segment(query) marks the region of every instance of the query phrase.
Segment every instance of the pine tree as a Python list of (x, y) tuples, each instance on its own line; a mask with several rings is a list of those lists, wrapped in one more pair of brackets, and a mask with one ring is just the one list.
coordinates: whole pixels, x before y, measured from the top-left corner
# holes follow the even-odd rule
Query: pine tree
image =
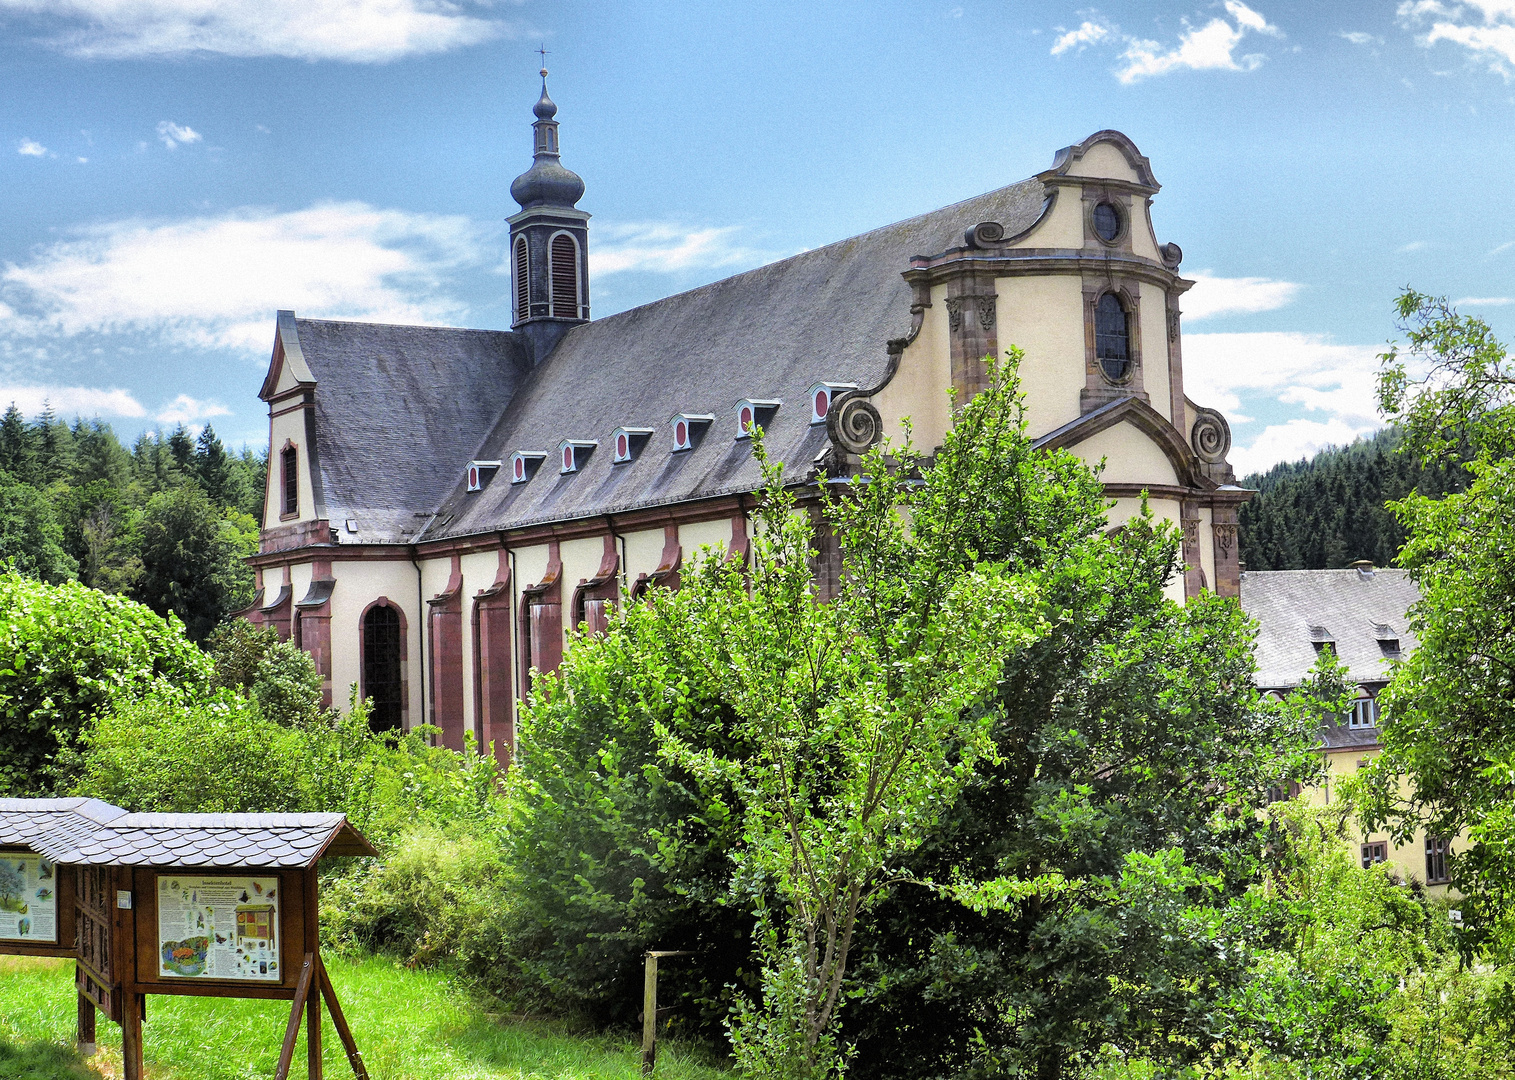
[(32, 483), (36, 481), (35, 452), (32, 442), (32, 435), (19, 408), (13, 401), (0, 419), (0, 468), (9, 473), (12, 478), (23, 483)]

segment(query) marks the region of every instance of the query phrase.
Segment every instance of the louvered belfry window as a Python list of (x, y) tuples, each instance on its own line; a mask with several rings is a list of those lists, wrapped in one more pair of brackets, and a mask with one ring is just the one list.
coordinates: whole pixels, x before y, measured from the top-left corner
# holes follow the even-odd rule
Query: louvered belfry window
[(562, 232), (553, 237), (550, 246), (551, 288), (552, 296), (551, 300), (552, 316), (562, 318), (579, 318), (579, 283), (577, 247), (572, 237)]
[(528, 247), (526, 237), (521, 237), (516, 240), (514, 259), (514, 278), (516, 313), (517, 321), (526, 319), (530, 314), (529, 263)]

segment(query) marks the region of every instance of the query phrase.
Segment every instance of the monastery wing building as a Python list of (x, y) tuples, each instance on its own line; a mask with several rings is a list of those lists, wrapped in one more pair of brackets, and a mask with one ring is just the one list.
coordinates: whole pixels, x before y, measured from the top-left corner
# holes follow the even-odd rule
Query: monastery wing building
[[(1250, 494), (1234, 484), (1226, 419), (1184, 396), (1181, 359), (1179, 246), (1156, 240), (1149, 208), (1159, 189), (1148, 161), (1124, 134), (1105, 130), (1059, 152), (1047, 172), (989, 193), (603, 319), (591, 320), (583, 181), (560, 163), (556, 111), (544, 81), (534, 112), (534, 163), (510, 188), (521, 210), (509, 219), (514, 318), (510, 332), (314, 320), (279, 312), (271, 364), (260, 394), (270, 412), (270, 467), (252, 620), (290, 636), (316, 659), (329, 699), (354, 684), (375, 703), (376, 726), (438, 725), (446, 745), (461, 749), (467, 733), (502, 752), (512, 744), (516, 698), (535, 670), (555, 669), (571, 627), (604, 625), (608, 605), (658, 584), (677, 586), (681, 560), (706, 544), (744, 555), (759, 472), (746, 428), (761, 424), (772, 456), (813, 509), (823, 480), (854, 471), (863, 450), (910, 418), (920, 448), (938, 446), (950, 421), (949, 388), (965, 399), (985, 384), (984, 356), (1018, 344), (1027, 354), (1020, 370), (1032, 436), (1104, 467), (1113, 525), (1134, 514), (1145, 490), (1155, 514), (1182, 527), (1185, 569), (1172, 594), (1238, 593), (1237, 510)], [(820, 587), (835, 584), (838, 554), (821, 539)]]

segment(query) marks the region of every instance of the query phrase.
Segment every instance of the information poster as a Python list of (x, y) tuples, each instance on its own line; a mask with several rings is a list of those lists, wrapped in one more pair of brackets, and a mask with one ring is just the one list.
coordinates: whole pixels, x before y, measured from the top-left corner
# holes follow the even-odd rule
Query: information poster
[(280, 982), (278, 878), (177, 876), (158, 876), (159, 957), (161, 977), (248, 980)]
[(0, 939), (52, 944), (57, 944), (57, 886), (55, 867), (41, 855), (0, 853)]

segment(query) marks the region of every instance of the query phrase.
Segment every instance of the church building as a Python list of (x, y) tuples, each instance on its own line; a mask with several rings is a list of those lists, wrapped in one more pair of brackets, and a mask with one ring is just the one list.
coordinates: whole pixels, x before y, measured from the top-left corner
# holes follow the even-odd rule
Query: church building
[[(251, 619), (293, 639), (316, 660), (329, 699), (344, 703), (351, 685), (373, 701), (375, 726), (438, 725), (445, 745), (462, 749), (467, 735), (506, 758), (513, 743), (516, 702), (536, 672), (555, 669), (574, 627), (603, 627), (612, 607), (657, 586), (677, 587), (682, 560), (707, 544), (744, 558), (760, 474), (748, 433), (760, 424), (773, 459), (813, 513), (824, 482), (853, 472), (867, 447), (912, 421), (916, 446), (929, 453), (951, 422), (949, 389), (965, 400), (985, 385), (984, 357), (1019, 345), (1029, 428), (1042, 447), (1065, 448), (1102, 469), (1112, 528), (1137, 512), (1144, 491), (1155, 515), (1182, 529), (1184, 573), (1172, 583), (1173, 597), (1238, 593), (1237, 513), (1251, 493), (1235, 486), (1225, 417), (1186, 398), (1182, 367), (1180, 247), (1157, 240), (1150, 212), (1159, 187), (1147, 158), (1121, 132), (1104, 130), (1058, 152), (1048, 170), (1003, 188), (606, 318), (591, 319), (590, 214), (578, 208), (585, 182), (561, 164), (558, 121), (544, 86), (534, 110), (534, 162), (510, 187), (521, 210), (508, 219), (514, 319), (508, 332), (319, 320), (278, 312), (271, 363), (260, 393), (271, 416), (268, 488)], [(818, 588), (835, 588), (838, 555), (818, 528)]]

